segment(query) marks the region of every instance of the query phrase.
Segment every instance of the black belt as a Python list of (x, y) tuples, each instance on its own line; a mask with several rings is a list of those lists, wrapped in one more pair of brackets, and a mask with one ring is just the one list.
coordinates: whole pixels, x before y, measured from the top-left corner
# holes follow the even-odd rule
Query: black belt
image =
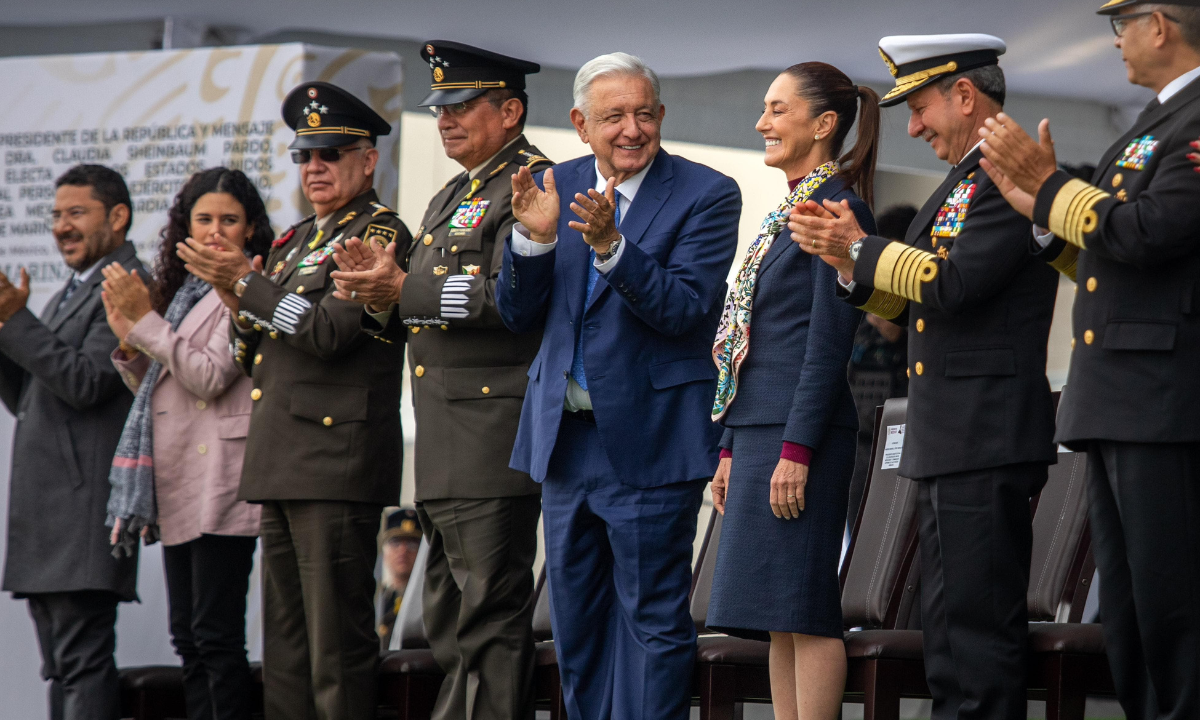
[(564, 409), (563, 416), (566, 418), (581, 422), (592, 424), (597, 424), (593, 410), (586, 410), (568, 411)]

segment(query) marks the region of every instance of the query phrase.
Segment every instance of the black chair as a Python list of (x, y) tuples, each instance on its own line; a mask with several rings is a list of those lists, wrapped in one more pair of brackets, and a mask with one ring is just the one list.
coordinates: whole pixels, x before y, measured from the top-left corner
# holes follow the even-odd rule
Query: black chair
[(430, 649), (424, 627), (422, 601), (428, 543), (423, 539), (405, 593), (394, 631), (399, 635), (399, 649), (383, 652), (378, 677), (378, 702), (382, 711), (401, 720), (425, 720), (431, 716), (444, 676)]

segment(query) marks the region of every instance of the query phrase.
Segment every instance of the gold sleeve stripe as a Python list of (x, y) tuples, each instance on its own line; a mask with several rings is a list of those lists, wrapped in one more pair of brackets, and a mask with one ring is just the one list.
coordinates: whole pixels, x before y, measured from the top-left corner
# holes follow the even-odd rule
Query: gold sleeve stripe
[(1079, 179), (1071, 179), (1059, 190), (1052, 204), (1049, 220), (1049, 229), (1069, 243), (1080, 248), (1085, 248), (1083, 237), (1097, 228), (1098, 216), (1093, 208), (1100, 201), (1111, 195)]
[(876, 289), (865, 304), (859, 307), (864, 311), (887, 320), (893, 320), (903, 312), (908, 302), (905, 298)]
[(1053, 260), (1049, 262), (1050, 266), (1069, 278), (1074, 281), (1076, 277), (1077, 262), (1080, 249), (1073, 245), (1067, 245), (1059, 255)]
[(938, 273), (937, 256), (898, 242), (891, 242), (884, 248), (875, 267), (874, 288), (917, 302), (921, 302), (921, 285), (933, 280)]

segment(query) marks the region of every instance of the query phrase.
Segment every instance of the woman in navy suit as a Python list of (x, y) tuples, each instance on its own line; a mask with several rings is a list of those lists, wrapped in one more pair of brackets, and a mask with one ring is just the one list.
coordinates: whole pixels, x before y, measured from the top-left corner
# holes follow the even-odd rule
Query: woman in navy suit
[[(845, 203), (865, 230), (873, 233), (875, 225), (869, 209), (879, 138), (879, 97), (828, 64), (811, 62), (788, 67), (769, 87), (757, 129), (766, 140), (766, 164), (784, 171), (791, 191), (763, 223), (744, 260), (728, 298), (713, 352), (720, 374), (712, 418), (724, 425), (721, 460), (712, 484), (714, 504), (724, 516), (708, 618), (708, 627), (742, 637), (771, 640), (770, 669), (776, 719), (833, 720), (840, 710), (846, 669), (838, 574), (849, 484), (855, 459), (857, 415), (845, 373), (861, 312), (837, 298), (837, 272), (795, 246), (786, 227), (789, 208), (809, 200)], [(857, 115), (859, 125), (855, 147), (843, 155), (841, 149)]]

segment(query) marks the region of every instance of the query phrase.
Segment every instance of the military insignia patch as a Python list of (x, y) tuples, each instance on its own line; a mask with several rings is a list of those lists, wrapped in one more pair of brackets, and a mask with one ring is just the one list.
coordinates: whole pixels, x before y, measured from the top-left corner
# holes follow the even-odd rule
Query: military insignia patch
[(1120, 160), (1115, 163), (1117, 167), (1139, 171), (1143, 170), (1152, 155), (1159, 145), (1159, 141), (1155, 140), (1153, 136), (1147, 135), (1135, 139), (1127, 146)]
[(272, 270), (272, 275), (277, 274), (282, 271), (286, 264), (284, 261), (278, 261)]
[(467, 275), (479, 275), (481, 268), (479, 265), (471, 265), (470, 264), (462, 266), (462, 274)]
[(352, 220), (357, 215), (357, 211), (350, 211), (342, 218), (337, 223), (339, 226), (344, 225)]
[(938, 213), (931, 232), (932, 237), (957, 237), (962, 230), (969, 205), (976, 187), (973, 181), (964, 178), (955, 188), (945, 201)]
[(271, 248), (274, 249), (282, 246), (288, 242), (295, 234), (295, 225), (283, 235), (274, 241), (272, 243)]
[(375, 237), (382, 238), (384, 246), (388, 245), (394, 242), (398, 232), (393, 228), (377, 224), (369, 224), (363, 233), (365, 238), (369, 240)]
[(318, 250), (311, 253), (302, 259), (298, 266), (301, 268), (318, 266), (325, 262), (333, 253), (333, 246), (326, 246)]
[(474, 228), (480, 225), (489, 205), (490, 201), (478, 198), (460, 203), (449, 224), (449, 228)]
[(434, 276), (439, 276), (447, 274), (448, 270), (448, 266), (436, 266), (433, 270)]

